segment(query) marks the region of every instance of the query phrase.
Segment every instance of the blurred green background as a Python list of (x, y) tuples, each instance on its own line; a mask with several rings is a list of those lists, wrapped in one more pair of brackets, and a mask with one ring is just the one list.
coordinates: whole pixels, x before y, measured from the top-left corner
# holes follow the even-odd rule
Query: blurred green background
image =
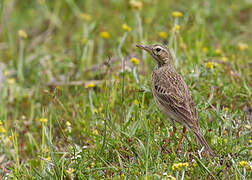
[[(21, 0), (0, 0), (0, 7), (0, 163), (0, 176), (9, 179), (172, 179), (208, 179), (251, 179), (251, 94), (252, 42), (251, 38), (252, 20), (252, 0), (197, 1), (177, 0), (146, 0), (138, 1), (116, 0)], [(200, 126), (205, 137), (216, 153), (216, 157), (210, 159), (201, 157), (198, 152), (200, 148), (192, 134), (188, 133), (179, 153), (175, 148), (181, 133), (181, 124), (176, 126), (180, 129), (167, 148), (167, 152), (163, 152), (161, 147), (172, 128), (162, 113), (156, 108), (150, 89), (150, 77), (155, 64), (149, 55), (143, 54), (134, 46), (138, 44), (153, 44), (156, 43), (166, 44), (172, 53), (175, 66), (187, 83), (199, 112)]]

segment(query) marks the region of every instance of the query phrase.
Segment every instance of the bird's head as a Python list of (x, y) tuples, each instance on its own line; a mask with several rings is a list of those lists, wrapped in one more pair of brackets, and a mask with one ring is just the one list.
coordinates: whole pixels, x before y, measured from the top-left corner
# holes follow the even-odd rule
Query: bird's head
[(143, 45), (136, 45), (137, 47), (146, 51), (156, 60), (159, 66), (168, 65), (172, 63), (172, 57), (167, 47), (163, 45), (159, 44), (156, 44), (147, 46)]

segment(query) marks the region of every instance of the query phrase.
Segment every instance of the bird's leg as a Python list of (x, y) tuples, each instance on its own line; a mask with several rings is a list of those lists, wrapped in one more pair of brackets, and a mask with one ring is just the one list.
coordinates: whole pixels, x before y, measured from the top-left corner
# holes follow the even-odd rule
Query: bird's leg
[(180, 139), (177, 146), (177, 152), (180, 150), (180, 146), (186, 132), (186, 127), (184, 125), (183, 130), (183, 131)]
[(169, 136), (166, 140), (164, 146), (163, 144), (162, 149), (166, 149), (167, 144), (170, 142), (171, 138), (176, 132), (176, 128), (177, 127), (173, 126), (173, 131), (170, 132)]

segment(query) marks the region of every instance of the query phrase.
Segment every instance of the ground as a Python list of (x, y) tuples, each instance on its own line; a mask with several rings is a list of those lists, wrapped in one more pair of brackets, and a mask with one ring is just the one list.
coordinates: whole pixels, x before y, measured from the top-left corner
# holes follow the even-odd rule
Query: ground
[[(87, 0), (83, 1), (71, 0), (52, 1), (46, 0), (6, 0), (0, 2), (0, 103), (0, 176), (9, 179), (176, 179), (251, 179), (251, 157), (252, 83), (251, 79), (252, 61), (252, 41), (251, 37), (252, 21), (252, 3), (248, 0), (196, 1), (179, 0), (175, 1), (149, 0), (137, 1), (115, 0)], [(155, 64), (151, 57), (136, 48), (135, 44), (152, 44), (155, 43), (166, 44), (172, 54), (175, 67), (185, 80), (191, 92), (198, 111), (201, 130), (204, 136), (216, 154), (214, 158), (205, 156), (192, 133), (188, 132), (179, 152), (175, 150), (182, 132), (182, 125), (176, 124), (178, 131), (168, 144), (166, 150), (162, 150), (162, 146), (172, 130), (170, 122), (157, 108), (150, 90), (150, 77)]]

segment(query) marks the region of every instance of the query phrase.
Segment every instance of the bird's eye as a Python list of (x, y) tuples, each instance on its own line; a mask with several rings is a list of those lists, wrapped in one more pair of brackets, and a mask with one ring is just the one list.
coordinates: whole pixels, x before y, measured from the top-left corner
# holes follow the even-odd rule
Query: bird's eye
[(157, 53), (158, 52), (161, 51), (161, 48), (156, 48)]

